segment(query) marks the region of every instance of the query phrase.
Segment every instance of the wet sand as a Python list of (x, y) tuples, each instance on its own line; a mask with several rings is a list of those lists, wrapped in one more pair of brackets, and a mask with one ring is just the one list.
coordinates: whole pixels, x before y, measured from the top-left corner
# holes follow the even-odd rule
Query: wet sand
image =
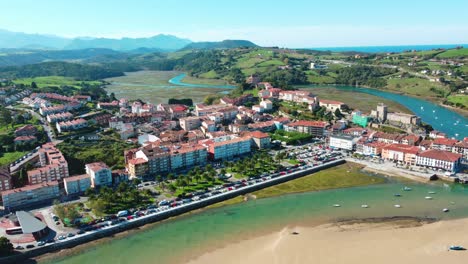
[(453, 245), (459, 245), (468, 246), (468, 219), (463, 219), (435, 222), (428, 220), (402, 218), (398, 219), (376, 219), (345, 221), (312, 227), (300, 226), (288, 226), (276, 232), (231, 244), (225, 247), (211, 250), (198, 257), (186, 262), (190, 264), (232, 263), (261, 264), (325, 263), (381, 263), (421, 263), (430, 264), (449, 263), (453, 264), (466, 262), (468, 251), (449, 251), (448, 246)]

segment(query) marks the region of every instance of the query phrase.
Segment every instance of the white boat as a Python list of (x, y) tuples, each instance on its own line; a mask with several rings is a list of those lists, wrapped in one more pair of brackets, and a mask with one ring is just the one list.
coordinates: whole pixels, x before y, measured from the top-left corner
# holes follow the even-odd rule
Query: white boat
[(436, 194), (436, 192), (434, 191), (430, 191), (427, 193), (432, 194)]
[(433, 110), (433, 114), (434, 113), (437, 111)]
[(401, 205), (397, 204), (395, 204), (394, 207), (397, 208), (401, 208)]
[(449, 209), (448, 208), (444, 208), (443, 211), (444, 212), (449, 212)]
[(341, 207), (341, 205), (339, 204), (334, 204), (333, 207)]
[(406, 186), (402, 189), (405, 191), (410, 191), (413, 189), (411, 188)]
[(430, 196), (426, 196), (425, 199), (430, 200), (432, 200), (432, 197)]
[(366, 204), (361, 205), (362, 208), (366, 208), (370, 207)]

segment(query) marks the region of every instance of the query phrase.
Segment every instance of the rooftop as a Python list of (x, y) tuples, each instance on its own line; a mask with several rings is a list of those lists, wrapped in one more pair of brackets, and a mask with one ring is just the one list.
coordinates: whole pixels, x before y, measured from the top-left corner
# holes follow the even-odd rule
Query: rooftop
[(432, 149), (420, 153), (419, 156), (432, 159), (441, 160), (445, 161), (454, 162), (461, 158), (463, 156), (460, 154), (454, 153), (446, 151)]
[(28, 234), (30, 234), (41, 231), (47, 227), (47, 225), (45, 224), (30, 213), (29, 212), (21, 211), (16, 211), (16, 216), (19, 222), (22, 229), (23, 233)]
[(411, 146), (403, 144), (392, 144), (385, 146), (384, 149), (389, 150), (395, 151), (412, 154), (416, 154), (420, 151), (419, 147), (415, 146)]

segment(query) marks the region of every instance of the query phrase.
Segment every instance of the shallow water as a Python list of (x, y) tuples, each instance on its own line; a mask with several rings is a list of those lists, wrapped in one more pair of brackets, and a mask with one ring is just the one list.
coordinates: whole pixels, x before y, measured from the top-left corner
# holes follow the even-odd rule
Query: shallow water
[[(460, 185), (449, 185), (438, 182), (429, 184), (411, 183), (403, 183), (392, 181), (393, 182), (378, 185), (295, 194), (256, 200), (245, 203), (204, 211), (163, 223), (145, 231), (99, 245), (78, 255), (54, 260), (52, 263), (164, 263), (191, 252), (202, 252), (207, 246), (211, 247), (271, 230), (277, 229), (292, 224), (315, 224), (344, 219), (401, 216), (428, 217), (440, 219), (447, 219), (468, 217), (468, 189)], [(403, 186), (411, 186), (413, 191), (402, 191)], [(450, 208), (450, 213), (443, 213), (442, 208)], [(424, 196), (432, 196), (433, 200), (426, 200)], [(361, 204), (367, 204), (370, 208), (361, 208)], [(395, 197), (394, 193), (400, 193), (403, 197)], [(400, 204), (402, 208), (395, 208), (394, 204)], [(333, 204), (340, 204), (342, 207), (333, 207)], [(427, 194), (433, 190), (437, 194)]]

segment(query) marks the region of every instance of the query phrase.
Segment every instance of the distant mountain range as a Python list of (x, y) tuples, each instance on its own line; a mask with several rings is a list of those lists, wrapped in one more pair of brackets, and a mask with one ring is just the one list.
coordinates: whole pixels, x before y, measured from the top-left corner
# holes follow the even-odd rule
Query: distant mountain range
[(52, 35), (30, 34), (19, 32), (13, 32), (0, 29), (0, 49), (31, 49), (54, 50), (72, 50), (95, 49), (108, 49), (116, 51), (135, 53), (160, 52), (168, 52), (183, 49), (206, 49), (225, 48), (248, 47), (256, 47), (254, 43), (244, 40), (226, 40), (219, 42), (193, 42), (188, 39), (181, 38), (171, 35), (160, 34), (152, 37), (144, 38), (123, 38), (119, 39), (103, 38), (82, 37), (78, 38), (66, 38)]

